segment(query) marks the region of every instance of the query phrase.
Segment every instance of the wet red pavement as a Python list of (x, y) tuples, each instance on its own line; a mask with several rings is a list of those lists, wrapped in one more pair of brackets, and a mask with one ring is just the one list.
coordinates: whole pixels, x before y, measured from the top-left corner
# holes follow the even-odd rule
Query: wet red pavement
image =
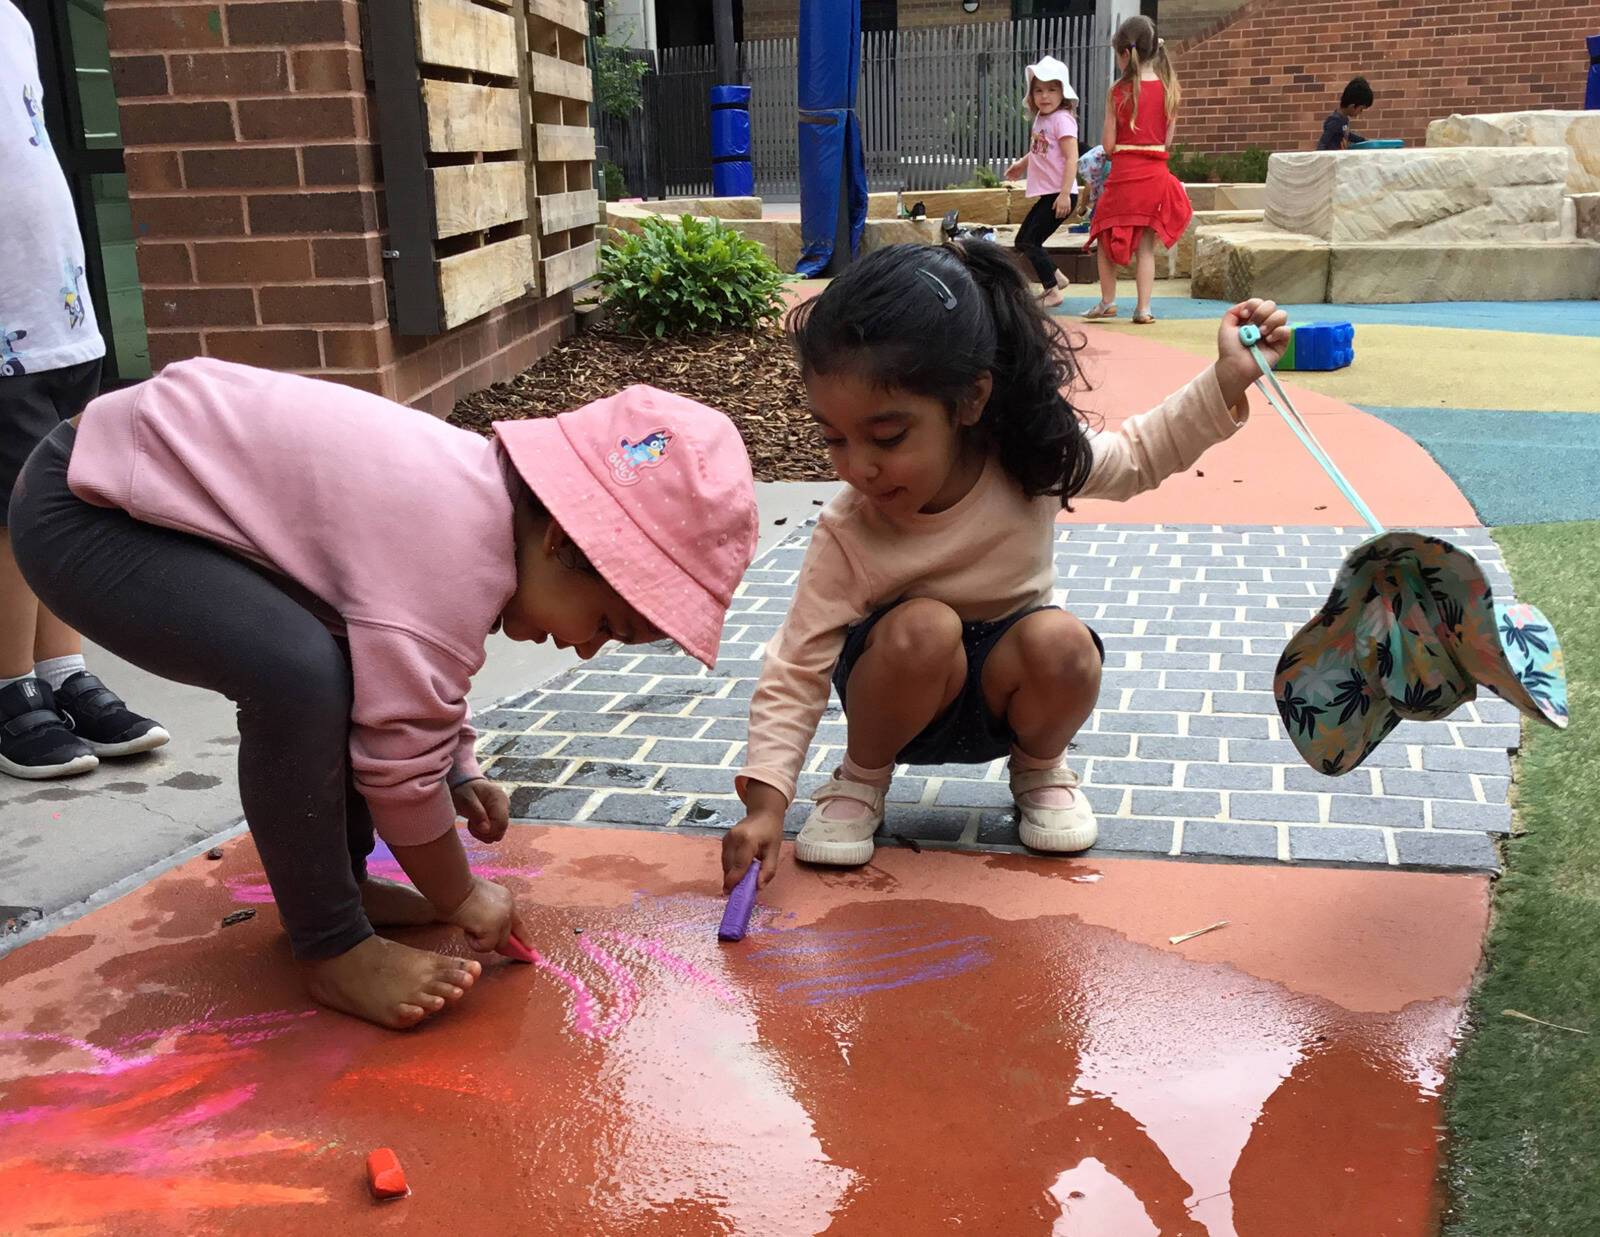
[[(494, 960), (462, 1006), (413, 1033), (385, 1032), (309, 1006), (299, 994), (248, 840), (217, 863), (197, 860), (0, 961), (0, 1231), (92, 1234), (410, 1232), (669, 1234), (1239, 1234), (1243, 1237), (1433, 1233), (1440, 1081), (1485, 924), (1488, 886), (1482, 877), (1107, 860), (1091, 863), (887, 849), (863, 872), (822, 875), (784, 867), (745, 943), (717, 944), (716, 840), (650, 832), (517, 827), (491, 860), (532, 911), (540, 967)], [(385, 1205), (366, 1198), (364, 1156), (383, 1144), (399, 1152), (414, 1196)], [(1222, 919), (1230, 926), (1173, 947), (1166, 938)], [(252, 922), (218, 927), (243, 902), (260, 908)]]

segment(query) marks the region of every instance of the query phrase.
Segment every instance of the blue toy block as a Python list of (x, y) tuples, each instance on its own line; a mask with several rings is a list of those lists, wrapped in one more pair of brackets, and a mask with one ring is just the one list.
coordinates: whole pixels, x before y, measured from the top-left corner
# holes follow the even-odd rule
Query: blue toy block
[(1352, 364), (1354, 357), (1353, 339), (1355, 330), (1349, 322), (1318, 322), (1303, 324), (1290, 324), (1291, 338), (1283, 357), (1273, 368), (1280, 371), (1329, 371), (1343, 368)]

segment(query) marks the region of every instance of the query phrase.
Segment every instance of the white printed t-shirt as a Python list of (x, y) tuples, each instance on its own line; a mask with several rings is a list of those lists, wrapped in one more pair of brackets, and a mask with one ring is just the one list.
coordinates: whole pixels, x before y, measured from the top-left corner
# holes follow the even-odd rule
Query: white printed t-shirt
[(105, 356), (85, 273), (84, 248), (68, 183), (50, 143), (43, 116), (43, 91), (31, 26), (10, 0), (0, 0), (0, 197), (6, 221), (6, 244), (0, 279), (0, 373), (7, 377), (69, 367)]

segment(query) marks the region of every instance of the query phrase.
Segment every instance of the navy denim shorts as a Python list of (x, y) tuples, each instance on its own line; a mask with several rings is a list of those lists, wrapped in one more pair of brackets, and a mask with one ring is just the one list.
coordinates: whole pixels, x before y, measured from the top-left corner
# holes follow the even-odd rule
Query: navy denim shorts
[[(1011, 627), (1032, 613), (1060, 606), (1033, 607), (996, 620), (963, 623), (962, 642), (968, 662), (965, 683), (955, 701), (898, 753), (897, 763), (921, 765), (984, 763), (1009, 755), (1016, 736), (1004, 719), (993, 716), (982, 695), (981, 676), (988, 654)], [(864, 651), (872, 627), (901, 602), (881, 608), (849, 629), (831, 681), (847, 714), (847, 684), (854, 665)], [(1100, 635), (1091, 628), (1090, 633), (1103, 662), (1105, 650)]]

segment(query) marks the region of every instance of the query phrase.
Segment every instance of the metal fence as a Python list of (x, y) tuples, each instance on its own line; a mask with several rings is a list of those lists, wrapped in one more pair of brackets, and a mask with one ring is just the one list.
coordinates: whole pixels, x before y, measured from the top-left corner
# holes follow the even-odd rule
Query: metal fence
[[(1026, 65), (1049, 53), (1066, 62), (1079, 95), (1078, 120), (1085, 147), (1098, 140), (1110, 67), (1109, 48), (1095, 43), (1093, 17), (1035, 19), (863, 34), (858, 101), (869, 187), (873, 190), (927, 190), (967, 181), (981, 168), (997, 175), (1027, 149), (1029, 120), (1022, 104)], [(716, 80), (714, 47), (665, 49), (653, 55), (644, 86), (645, 107), (630, 118), (602, 117), (602, 136), (633, 194), (660, 197), (710, 194), (708, 91)], [(797, 106), (798, 39), (743, 42), (738, 49), (741, 81), (752, 87), (751, 118), (756, 189), (763, 197), (798, 197)]]

